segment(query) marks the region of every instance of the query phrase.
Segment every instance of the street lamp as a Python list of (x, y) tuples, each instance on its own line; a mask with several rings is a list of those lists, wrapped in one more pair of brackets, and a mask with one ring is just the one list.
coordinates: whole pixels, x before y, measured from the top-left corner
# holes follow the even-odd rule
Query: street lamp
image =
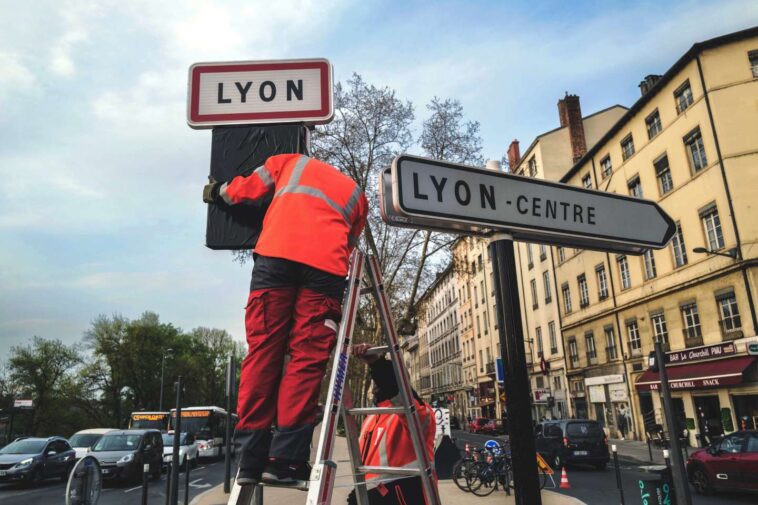
[(724, 253), (704, 248), (705, 247), (697, 247), (693, 249), (693, 252), (698, 253), (728, 257), (732, 259), (737, 259), (738, 255), (738, 248), (732, 248), (728, 250)]
[(166, 349), (162, 356), (161, 367), (161, 378), (159, 407), (158, 411), (162, 411), (163, 398), (164, 388), (164, 379), (165, 359), (168, 353), (173, 352), (173, 349), (169, 348), (170, 349)]

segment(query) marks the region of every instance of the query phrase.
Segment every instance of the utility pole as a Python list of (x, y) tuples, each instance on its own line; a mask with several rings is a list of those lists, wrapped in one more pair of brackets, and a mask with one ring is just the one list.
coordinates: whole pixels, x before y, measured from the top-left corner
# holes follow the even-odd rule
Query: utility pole
[(231, 464), (232, 457), (231, 452), (232, 424), (232, 409), (233, 397), (235, 386), (235, 372), (234, 353), (229, 358), (227, 366), (226, 389), (226, 403), (227, 417), (225, 439), (225, 458), (224, 481), (224, 492), (229, 495), (230, 492)]
[(180, 469), (179, 464), (181, 425), (181, 407), (182, 385), (182, 376), (177, 376), (176, 387), (176, 405), (175, 409), (176, 415), (176, 419), (174, 425), (173, 449), (172, 453), (170, 495), (169, 505), (177, 505), (178, 501), (178, 495), (179, 473)]
[(663, 402), (666, 421), (668, 428), (671, 451), (672, 466), (671, 468), (674, 488), (678, 503), (682, 505), (692, 505), (692, 501), (690, 492), (680, 445), (679, 431), (674, 414), (673, 404), (667, 374), (665, 357), (661, 340), (659, 338), (655, 343), (656, 362), (658, 369), (661, 386), (660, 390)]
[(161, 381), (159, 398), (159, 411), (163, 410), (162, 404), (163, 406), (164, 383), (164, 378), (165, 362), (166, 354), (173, 351), (173, 349), (166, 349), (162, 355), (161, 366)]

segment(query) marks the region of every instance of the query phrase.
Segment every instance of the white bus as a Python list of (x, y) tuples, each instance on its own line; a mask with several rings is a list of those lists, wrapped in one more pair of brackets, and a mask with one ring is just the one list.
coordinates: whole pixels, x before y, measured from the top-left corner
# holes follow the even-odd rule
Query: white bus
[[(181, 415), (181, 432), (191, 433), (197, 442), (199, 457), (217, 458), (224, 454), (226, 427), (229, 417), (225, 409), (214, 406), (195, 406), (182, 408)], [(174, 431), (176, 416), (176, 410), (171, 408), (169, 423), (169, 429)], [(236, 413), (231, 415), (232, 431), (237, 421)]]

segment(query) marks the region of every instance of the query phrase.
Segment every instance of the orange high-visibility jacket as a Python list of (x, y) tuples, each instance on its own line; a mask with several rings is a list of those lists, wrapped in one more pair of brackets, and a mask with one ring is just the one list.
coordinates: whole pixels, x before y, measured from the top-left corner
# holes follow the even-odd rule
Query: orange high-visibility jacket
[(340, 276), (347, 275), (349, 254), (356, 244), (367, 219), (367, 202), (364, 194), (356, 182), (332, 166), (301, 154), (283, 154), (270, 157), (248, 177), (237, 177), (220, 187), (220, 194), (229, 205), (260, 199), (273, 192), (274, 197), (265, 215), (262, 230), (255, 249), (258, 254), (295, 261)]
[[(416, 456), (408, 428), (408, 423), (405, 415), (393, 414), (374, 414), (367, 417), (363, 422), (359, 442), (363, 465), (371, 466), (417, 467)], [(436, 429), (435, 415), (430, 406), (413, 399), (422, 427), (423, 443), (428, 453), (429, 462), (434, 462), (434, 441)], [(379, 402), (377, 407), (401, 406), (399, 398), (395, 397), (398, 401), (390, 399)], [(366, 480), (391, 478), (391, 475), (367, 474)]]

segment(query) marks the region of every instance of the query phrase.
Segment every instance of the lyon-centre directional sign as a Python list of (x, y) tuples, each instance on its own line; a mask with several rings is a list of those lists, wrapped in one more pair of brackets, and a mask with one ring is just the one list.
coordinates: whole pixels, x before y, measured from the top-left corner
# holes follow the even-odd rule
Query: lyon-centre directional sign
[(194, 128), (209, 128), (219, 125), (291, 123), (321, 124), (330, 122), (333, 115), (332, 67), (327, 59), (199, 63), (192, 65), (189, 70), (189, 83), (187, 113), (188, 124)]
[(567, 185), (408, 155), (401, 155), (393, 161), (391, 171), (394, 208), (399, 215), (437, 221), (442, 228), (447, 224), (465, 224), (478, 228), (489, 228), (511, 234), (513, 239), (592, 249), (639, 254), (650, 248), (663, 248), (675, 233), (675, 223), (655, 202), (616, 194), (585, 189)]

